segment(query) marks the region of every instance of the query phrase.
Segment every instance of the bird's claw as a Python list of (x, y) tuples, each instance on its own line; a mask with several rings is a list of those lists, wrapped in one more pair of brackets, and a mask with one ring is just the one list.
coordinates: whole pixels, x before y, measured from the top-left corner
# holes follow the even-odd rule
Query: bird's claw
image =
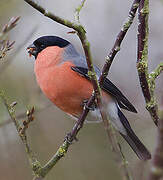
[(87, 106), (88, 100), (83, 100), (82, 105), (84, 107), (90, 110), (90, 111), (94, 111), (96, 108), (97, 107), (95, 103), (93, 103), (89, 108), (88, 104)]

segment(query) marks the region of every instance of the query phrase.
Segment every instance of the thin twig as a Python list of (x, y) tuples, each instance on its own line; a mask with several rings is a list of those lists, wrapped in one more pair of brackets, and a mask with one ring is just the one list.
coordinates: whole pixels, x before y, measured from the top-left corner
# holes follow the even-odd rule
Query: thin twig
[(9, 56), (6, 62), (0, 66), (0, 73), (3, 73), (6, 69), (13, 61), (17, 55), (27, 42), (37, 30), (38, 28), (38, 26), (36, 26), (33, 28), (32, 29), (24, 40), (24, 41), (19, 44), (16, 49), (12, 54), (13, 55)]
[(4, 58), (4, 57), (8, 51), (12, 49), (13, 47), (13, 43), (14, 45), (15, 41), (11, 42), (10, 43), (7, 37), (8, 33), (8, 32), (14, 28), (17, 24), (17, 23), (20, 18), (21, 17), (12, 17), (9, 22), (5, 25), (3, 27), (1, 32), (0, 33), (0, 59)]
[(84, 29), (78, 25), (74, 23), (69, 20), (62, 18), (47, 10), (40, 5), (39, 5), (35, 2), (32, 0), (23, 0), (26, 2), (30, 5), (35, 9), (37, 10), (45, 16), (60, 24), (64, 25), (70, 28), (72, 28), (77, 31), (79, 31), (77, 30), (81, 28)]
[(25, 135), (25, 133), (30, 123), (34, 120), (34, 115), (35, 109), (33, 106), (32, 109), (28, 110), (27, 109), (26, 116), (28, 117), (26, 121), (25, 119), (23, 122), (23, 125), (21, 129), (19, 129), (19, 132), (21, 135)]
[(85, 2), (87, 1), (85, 0), (81, 0), (81, 2), (79, 6), (75, 9), (75, 12), (74, 16), (75, 20), (79, 23), (80, 15), (79, 17), (80, 12), (83, 7)]
[[(35, 113), (35, 114), (43, 111), (47, 109), (47, 108), (51, 106), (51, 104), (49, 104), (45, 105), (46, 106), (36, 108)], [(0, 128), (13, 122), (10, 117), (9, 119), (7, 119), (0, 123)], [(25, 118), (26, 117), (26, 113), (24, 112), (20, 112), (17, 116), (16, 114), (16, 118), (18, 121)]]
[(5, 25), (4, 25), (0, 34), (0, 40), (6, 39), (3, 37), (12, 29), (17, 25), (17, 23), (20, 18), (21, 17), (12, 17), (9, 22)]

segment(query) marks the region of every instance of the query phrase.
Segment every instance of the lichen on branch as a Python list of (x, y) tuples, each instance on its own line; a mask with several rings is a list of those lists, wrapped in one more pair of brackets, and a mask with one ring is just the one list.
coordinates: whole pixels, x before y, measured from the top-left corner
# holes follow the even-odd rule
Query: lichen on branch
[[(158, 105), (157, 105), (154, 93), (155, 87), (155, 83), (153, 78), (150, 77), (154, 76), (148, 72), (148, 39), (149, 29), (148, 25), (149, 9), (149, 0), (141, 0), (138, 12), (138, 18), (139, 22), (138, 27), (138, 44), (137, 63), (137, 67), (140, 83), (142, 90), (146, 103), (146, 107), (150, 114), (155, 124), (158, 125), (159, 118), (158, 113)], [(161, 74), (160, 66), (159, 68), (160, 72)]]

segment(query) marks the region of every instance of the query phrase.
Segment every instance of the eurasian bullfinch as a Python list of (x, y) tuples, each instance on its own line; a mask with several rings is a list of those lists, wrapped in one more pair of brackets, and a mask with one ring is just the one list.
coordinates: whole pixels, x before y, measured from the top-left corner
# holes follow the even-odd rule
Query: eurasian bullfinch
[[(90, 97), (93, 91), (93, 87), (90, 81), (88, 74), (88, 70), (86, 61), (85, 57), (79, 54), (71, 43), (66, 40), (56, 36), (42, 36), (36, 40), (27, 48), (29, 54), (35, 56), (35, 64), (34, 69), (37, 81), (40, 87), (43, 92), (55, 105), (68, 114), (76, 118), (78, 118), (82, 112), (84, 104)], [(124, 115), (121, 111), (121, 108), (125, 109), (132, 112), (137, 112), (135, 108), (121, 92), (111, 81), (106, 78), (101, 86), (102, 90), (102, 99), (103, 103), (106, 107), (108, 115), (114, 127), (122, 136), (126, 140), (133, 150), (141, 160), (146, 160), (151, 158), (151, 154), (138, 138), (133, 131), (128, 121)], [(95, 103), (94, 108), (91, 109), (90, 114), (97, 116), (95, 118), (100, 117), (98, 108)], [(100, 69), (96, 66), (94, 66), (96, 72), (98, 78), (101, 73)]]

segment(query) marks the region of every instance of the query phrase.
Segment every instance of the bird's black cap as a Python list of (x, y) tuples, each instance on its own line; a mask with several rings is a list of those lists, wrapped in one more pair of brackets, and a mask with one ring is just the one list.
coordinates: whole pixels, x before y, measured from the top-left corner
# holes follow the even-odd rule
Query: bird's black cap
[(32, 45), (31, 45), (26, 49), (30, 49), (29, 50), (28, 52), (37, 58), (38, 53), (40, 52), (47, 47), (52, 46), (57, 46), (61, 48), (63, 48), (70, 44), (71, 43), (66, 40), (62, 38), (55, 36), (43, 36), (39, 38), (34, 41)]

